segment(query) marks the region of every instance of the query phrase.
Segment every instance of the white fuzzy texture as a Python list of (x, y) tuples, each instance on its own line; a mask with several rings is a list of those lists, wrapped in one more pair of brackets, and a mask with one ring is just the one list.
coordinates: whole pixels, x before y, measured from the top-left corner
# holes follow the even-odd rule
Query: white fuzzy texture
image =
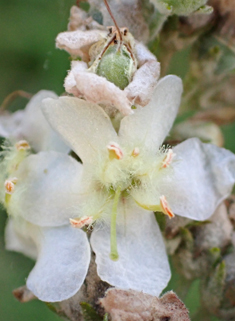
[(133, 79), (130, 83), (123, 91), (127, 94), (127, 98), (131, 101), (133, 105), (137, 104), (142, 106), (146, 106), (149, 102), (151, 98), (155, 88), (157, 84), (157, 79), (159, 78), (160, 74), (160, 63), (155, 60), (149, 60), (138, 69), (135, 73)]
[(91, 30), (87, 31), (75, 30), (77, 31), (64, 32), (58, 35), (56, 41), (57, 47), (64, 49), (69, 52), (72, 56), (80, 56), (83, 61), (72, 62), (70, 71), (65, 79), (64, 87), (67, 92), (72, 94), (77, 97), (83, 97), (88, 101), (114, 108), (116, 108), (124, 115), (132, 114), (131, 105), (136, 104), (144, 106), (148, 103), (157, 83), (160, 73), (160, 65), (157, 61), (155, 56), (141, 43), (133, 41), (133, 53), (136, 56), (139, 69), (134, 74), (133, 79), (124, 91), (120, 89), (115, 85), (103, 77), (101, 77), (84, 69), (84, 62), (89, 62), (91, 59), (89, 50), (94, 43), (98, 43), (96, 48), (97, 52), (96, 55), (102, 51), (102, 47), (107, 41), (107, 35), (104, 35), (100, 30)]
[[(128, 99), (125, 92), (103, 77), (99, 76), (94, 73), (89, 72), (85, 71), (80, 71), (82, 70), (77, 68), (73, 68), (65, 80), (65, 88), (67, 92), (72, 93), (79, 97), (84, 97), (87, 101), (99, 104), (110, 106), (118, 109), (122, 114), (127, 115), (132, 114), (131, 103)], [(75, 80), (76, 85), (74, 87), (74, 82), (71, 82), (71, 78)]]
[(103, 38), (107, 33), (106, 31), (94, 30), (89, 30), (85, 31), (79, 30), (75, 30), (77, 31), (73, 31), (63, 32), (58, 35), (56, 39), (56, 44), (57, 48), (63, 49), (65, 50), (73, 56), (76, 57), (78, 56), (82, 58), (82, 60), (87, 61), (89, 60), (89, 50), (91, 45), (98, 41), (103, 39)]

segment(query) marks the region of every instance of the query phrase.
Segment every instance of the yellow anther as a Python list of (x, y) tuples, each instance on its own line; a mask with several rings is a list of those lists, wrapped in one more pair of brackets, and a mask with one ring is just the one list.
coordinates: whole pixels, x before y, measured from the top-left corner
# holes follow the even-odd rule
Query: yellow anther
[(135, 147), (134, 150), (133, 150), (131, 155), (134, 157), (137, 157), (139, 155), (140, 151), (138, 147)]
[(29, 150), (30, 148), (30, 147), (29, 143), (25, 140), (21, 140), (19, 141), (15, 144), (16, 148), (18, 151), (23, 150)]

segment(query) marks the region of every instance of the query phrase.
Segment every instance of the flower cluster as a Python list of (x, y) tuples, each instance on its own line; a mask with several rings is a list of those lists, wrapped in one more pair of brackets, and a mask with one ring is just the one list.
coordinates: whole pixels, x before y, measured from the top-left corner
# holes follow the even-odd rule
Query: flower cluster
[[(36, 263), (27, 280), (27, 286), (40, 300), (52, 302), (64, 300), (74, 295), (84, 282), (90, 261), (90, 245), (96, 257), (97, 273), (102, 280), (121, 289), (132, 289), (158, 296), (168, 283), (171, 274), (163, 239), (154, 214), (159, 211), (172, 218), (177, 215), (196, 220), (205, 220), (213, 214), (219, 204), (230, 194), (235, 181), (235, 156), (229, 151), (210, 144), (205, 144), (196, 138), (192, 138), (172, 148), (163, 144), (177, 115), (183, 89), (181, 79), (170, 74), (157, 82), (159, 65), (156, 59), (142, 44), (135, 42), (124, 28), (121, 33), (114, 29), (102, 40), (98, 31), (84, 30), (69, 31), (58, 36), (57, 45), (64, 48), (72, 54), (72, 49), (80, 53), (83, 60), (74, 62), (65, 82), (66, 91), (75, 95), (58, 97), (51, 92), (43, 91), (34, 96), (23, 112), (17, 114), (5, 115), (0, 122), (0, 132), (9, 140), (2, 153), (0, 199), (9, 214), (9, 220), (6, 229), (6, 247), (36, 259)], [(129, 77), (124, 87), (120, 86), (113, 77), (117, 72), (117, 68), (109, 69), (121, 53), (125, 58), (122, 62), (124, 78)], [(117, 109), (121, 116), (118, 123), (113, 124), (112, 113), (107, 112), (107, 105), (112, 111)], [(73, 157), (68, 154), (71, 149), (79, 157)], [(99, 44), (91, 49), (91, 43), (100, 40)], [(88, 240), (86, 227), (93, 232)], [(104, 69), (99, 63), (104, 58)], [(127, 75), (127, 62), (131, 73)]]

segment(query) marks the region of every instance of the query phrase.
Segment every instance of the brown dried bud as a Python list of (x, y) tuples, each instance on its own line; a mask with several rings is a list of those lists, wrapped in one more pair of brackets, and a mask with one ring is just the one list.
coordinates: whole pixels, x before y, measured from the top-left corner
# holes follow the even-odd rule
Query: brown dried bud
[(12, 291), (14, 292), (12, 292), (14, 296), (19, 302), (24, 303), (28, 302), (32, 300), (36, 299), (36, 298), (32, 292), (25, 286), (23, 286), (18, 288), (14, 290)]
[(235, 35), (235, 22), (234, 24), (235, 18), (235, 4), (234, 0), (210, 0), (209, 3), (212, 6), (219, 17), (219, 21), (217, 21), (217, 24), (219, 24), (220, 31), (222, 35), (230, 36), (234, 37)]
[(105, 298), (101, 299), (100, 302), (101, 306), (110, 314), (112, 321), (134, 321), (132, 320), (141, 321), (190, 321), (187, 309), (183, 303), (177, 296), (174, 292), (169, 292), (164, 295), (160, 298), (155, 297), (138, 291), (130, 290), (129, 291), (112, 288), (107, 291)]

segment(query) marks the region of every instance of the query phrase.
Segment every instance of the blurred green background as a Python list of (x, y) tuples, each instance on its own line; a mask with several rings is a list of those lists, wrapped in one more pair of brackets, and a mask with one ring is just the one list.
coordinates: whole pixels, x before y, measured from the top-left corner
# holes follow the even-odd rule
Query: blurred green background
[[(68, 53), (55, 49), (55, 38), (58, 33), (66, 29), (71, 5), (75, 4), (76, 0), (0, 0), (0, 104), (6, 96), (17, 89), (21, 89), (33, 94), (42, 89), (47, 89), (52, 90), (59, 94), (63, 92), (63, 82), (70, 64)], [(34, 301), (26, 304), (22, 304), (16, 301), (12, 294), (12, 290), (25, 284), (26, 278), (32, 268), (34, 263), (30, 260), (17, 253), (4, 251), (4, 229), (6, 218), (6, 212), (0, 213), (0, 321), (25, 321), (29, 320), (38, 321), (55, 321), (61, 319), (48, 309), (44, 303), (38, 301)], [(190, 50), (188, 49), (176, 54), (168, 71), (183, 77), (187, 73)], [(188, 294), (185, 302), (191, 313), (192, 316), (200, 305), (199, 296), (199, 282), (195, 281), (192, 285)], [(234, 135), (235, 129), (235, 125), (230, 125), (224, 129), (226, 140), (226, 147), (235, 151)], [(24, 99), (17, 99), (10, 108), (14, 109), (23, 108), (27, 101)], [(168, 289), (176, 289), (180, 281), (178, 276), (174, 275)]]

